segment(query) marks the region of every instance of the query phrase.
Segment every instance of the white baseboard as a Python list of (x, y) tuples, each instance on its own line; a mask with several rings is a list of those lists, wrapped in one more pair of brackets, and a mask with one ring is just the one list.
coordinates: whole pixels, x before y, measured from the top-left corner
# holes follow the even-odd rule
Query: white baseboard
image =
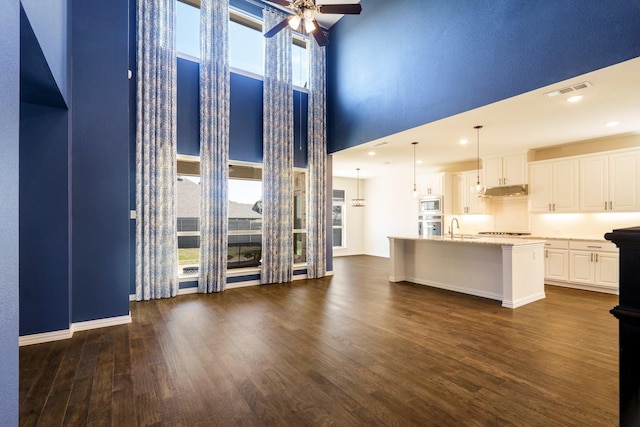
[(82, 322), (72, 323), (69, 329), (22, 336), (19, 337), (19, 346), (23, 346), (55, 341), (71, 338), (76, 331), (82, 331), (106, 327), (131, 323), (131, 312), (127, 315), (123, 316), (119, 316)]
[(132, 322), (131, 315), (130, 311), (129, 314), (124, 316), (120, 316), (94, 320), (81, 322), (73, 323), (71, 327), (72, 332), (89, 330), (94, 329), (131, 323)]
[(531, 295), (527, 297), (514, 300), (503, 300), (502, 305), (503, 307), (508, 308), (514, 309), (533, 302), (547, 298), (544, 291), (537, 294)]
[(188, 288), (179, 289), (177, 296), (189, 294), (193, 294), (198, 293), (198, 287), (192, 287)]
[(63, 330), (49, 332), (27, 335), (19, 337), (19, 346), (24, 346), (60, 340), (67, 339), (72, 337), (73, 333), (70, 328)]

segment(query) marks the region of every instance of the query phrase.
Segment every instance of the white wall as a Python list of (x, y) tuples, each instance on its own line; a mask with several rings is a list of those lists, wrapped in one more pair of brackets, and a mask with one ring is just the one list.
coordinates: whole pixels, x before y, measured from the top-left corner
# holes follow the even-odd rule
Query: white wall
[[(364, 207), (355, 208), (351, 206), (351, 199), (355, 198), (357, 193), (357, 184), (355, 179), (337, 177), (333, 177), (333, 189), (340, 190), (345, 190), (346, 204), (344, 220), (346, 233), (343, 237), (346, 247), (333, 249), (333, 257), (353, 255), (360, 255), (364, 253), (364, 222), (365, 212), (369, 209), (368, 205)], [(359, 192), (360, 198), (364, 197), (367, 202), (369, 202), (366, 192), (366, 180), (361, 179)]]
[(403, 170), (392, 170), (385, 176), (369, 179), (366, 184), (367, 192), (367, 206), (365, 215), (364, 240), (364, 254), (389, 258), (389, 247), (388, 236), (418, 236), (418, 201), (412, 196), (413, 184), (413, 172), (409, 166)]

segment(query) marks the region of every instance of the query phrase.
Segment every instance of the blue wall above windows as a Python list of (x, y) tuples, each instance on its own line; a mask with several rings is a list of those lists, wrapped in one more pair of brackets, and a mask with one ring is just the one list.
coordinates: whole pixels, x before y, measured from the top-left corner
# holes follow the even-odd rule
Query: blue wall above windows
[(633, 58), (640, 54), (640, 0), (545, 0), (532, 2), (528, 0), (499, 0), (480, 2), (472, 0), (435, 1), (413, 0), (364, 0), (362, 15), (346, 16), (332, 28), (328, 56), (328, 143), (330, 152), (353, 146), (485, 105), (563, 80)]
[[(255, 163), (262, 163), (263, 111), (262, 101), (263, 91), (263, 85), (262, 80), (231, 72), (230, 83), (230, 140), (229, 155), (231, 160)], [(199, 156), (199, 63), (178, 57), (178, 121), (177, 126), (178, 154)], [(294, 91), (294, 166), (304, 168), (307, 164), (307, 112), (308, 96), (306, 92)]]

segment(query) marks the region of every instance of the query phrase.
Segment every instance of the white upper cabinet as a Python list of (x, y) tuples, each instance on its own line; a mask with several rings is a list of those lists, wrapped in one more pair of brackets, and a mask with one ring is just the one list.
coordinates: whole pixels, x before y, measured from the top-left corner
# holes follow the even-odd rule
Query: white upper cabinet
[(477, 171), (469, 171), (455, 174), (453, 182), (453, 192), (454, 196), (453, 205), (453, 214), (479, 214), (483, 213), (484, 203), (482, 198), (478, 196), (476, 188), (477, 175)]
[(439, 173), (433, 173), (426, 175), (423, 182), (423, 186), (420, 190), (422, 195), (441, 195), (445, 193), (444, 184), (445, 176), (445, 172)]
[(640, 186), (638, 182), (640, 178), (640, 152), (635, 151), (605, 155), (591, 156), (580, 159), (580, 176), (579, 180), (580, 196), (580, 210), (587, 212), (640, 211)]
[(483, 158), (483, 164), (485, 183), (486, 187), (493, 187), (511, 185), (527, 184), (527, 160), (525, 152), (506, 156)]
[(529, 200), (531, 212), (576, 212), (578, 208), (578, 160), (563, 160), (534, 163), (529, 164)]

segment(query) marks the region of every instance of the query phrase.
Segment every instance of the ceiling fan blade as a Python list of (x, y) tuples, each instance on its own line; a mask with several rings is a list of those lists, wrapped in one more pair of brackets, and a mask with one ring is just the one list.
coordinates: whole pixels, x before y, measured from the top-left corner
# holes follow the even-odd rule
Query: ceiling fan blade
[(317, 28), (313, 31), (311, 33), (315, 39), (319, 46), (327, 46), (329, 43), (329, 41), (320, 27), (316, 20), (314, 19), (313, 21)]
[(286, 18), (278, 24), (276, 25), (263, 35), (265, 36), (263, 37), (270, 38), (272, 37), (288, 25), (288, 18)]
[(359, 4), (329, 4), (325, 5), (319, 5), (319, 12), (325, 14), (360, 14), (362, 10), (362, 6)]
[(290, 6), (290, 2), (287, 0), (266, 0), (264, 1), (268, 2), (284, 6)]

